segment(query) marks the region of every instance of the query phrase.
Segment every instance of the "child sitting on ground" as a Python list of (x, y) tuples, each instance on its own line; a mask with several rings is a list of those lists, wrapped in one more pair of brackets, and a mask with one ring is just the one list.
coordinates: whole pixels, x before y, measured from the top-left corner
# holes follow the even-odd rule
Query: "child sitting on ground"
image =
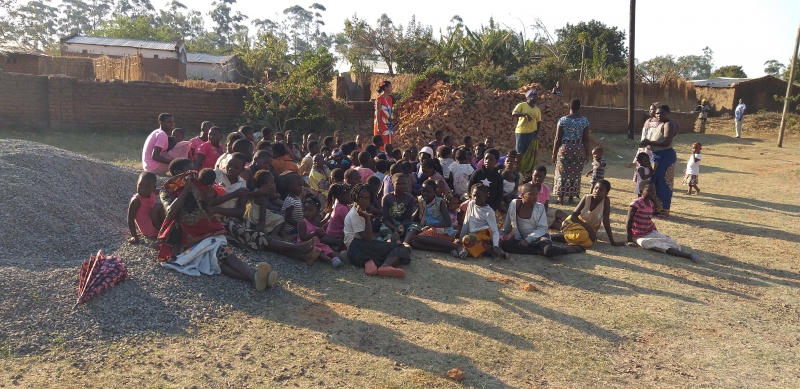
[[(157, 196), (153, 193), (157, 183), (157, 178), (154, 173), (142, 172), (139, 176), (137, 184), (137, 192), (131, 199), (129, 204), (127, 220), (131, 236), (127, 241), (132, 244), (138, 243), (139, 239), (137, 229), (145, 236), (151, 238), (156, 238), (166, 215), (164, 208)], [(211, 185), (214, 179), (212, 177)]]
[(345, 177), (345, 171), (339, 168), (335, 168), (331, 170), (331, 185), (338, 184), (344, 184), (345, 182), (344, 175)]
[[(309, 196), (306, 200), (303, 206), (303, 220), (298, 223), (297, 228), (298, 232), (297, 243), (301, 243), (312, 239), (317, 238), (314, 246), (319, 252), (319, 257), (315, 260), (321, 260), (330, 263), (335, 268), (340, 266), (342, 262), (339, 256), (333, 254), (333, 250), (326, 244), (321, 241), (325, 234), (327, 227), (327, 223), (320, 225), (316, 223), (317, 218), (320, 212), (322, 205), (315, 196)], [(313, 260), (311, 263), (305, 263), (309, 266), (313, 264)]]
[(375, 162), (376, 171), (374, 174), (375, 178), (376, 176), (382, 182), (390, 166), (390, 164), (388, 160), (379, 160)]
[(569, 215), (564, 211), (549, 207), (549, 202), (551, 191), (549, 187), (544, 183), (546, 178), (547, 171), (546, 167), (539, 165), (534, 170), (532, 180), (532, 184), (535, 186), (538, 193), (538, 197), (537, 202), (543, 204), (547, 213), (547, 224), (550, 229), (561, 230), (564, 221)]
[(344, 249), (342, 244), (344, 220), (350, 208), (351, 202), (350, 194), (346, 185), (342, 183), (332, 184), (328, 194), (325, 211), (327, 215), (328, 226), (326, 230), (325, 236), (321, 238), (322, 242), (329, 245), (333, 248)]
[(627, 217), (626, 228), (628, 245), (633, 246), (640, 246), (644, 248), (663, 252), (671, 255), (689, 259), (694, 262), (697, 262), (697, 255), (683, 252), (680, 245), (676, 241), (669, 237), (658, 232), (652, 220), (652, 216), (655, 205), (654, 201), (656, 194), (654, 185), (649, 180), (641, 181), (642, 193), (640, 197), (633, 201), (630, 205)]
[(500, 248), (499, 243), (500, 233), (497, 224), (497, 219), (494, 210), (487, 204), (487, 200), (489, 193), (489, 187), (479, 183), (472, 186), (472, 198), (469, 202), (465, 212), (465, 216), (460, 235), (460, 237), (463, 248), (459, 253), (459, 258), (464, 259), (468, 254), (475, 258), (489, 252), (495, 260), (501, 258), (507, 259), (508, 255)]
[(637, 155), (637, 165), (635, 177), (636, 181), (634, 192), (639, 197), (641, 197), (642, 188), (641, 183), (646, 180), (648, 180), (653, 176), (654, 172), (651, 166), (651, 163), (649, 155), (643, 152)]
[(411, 260), (410, 255), (410, 249), (398, 243), (385, 242), (373, 238), (373, 232), (370, 227), (372, 215), (369, 211), (370, 203), (375, 196), (371, 189), (368, 185), (358, 184), (352, 188), (351, 197), (357, 204), (350, 209), (345, 219), (344, 226), (345, 243), (348, 249), (342, 254), (347, 256), (351, 264), (364, 268), (367, 275), (378, 275), (386, 277), (405, 278), (405, 271), (394, 266), (409, 264)]
[(323, 154), (317, 154), (313, 156), (312, 161), (313, 165), (309, 174), (309, 183), (312, 190), (317, 195), (320, 200), (320, 203), (323, 203), (323, 200), (327, 200), (328, 191), (331, 185), (331, 172), (325, 164)]
[(351, 168), (346, 171), (344, 175), (344, 179), (346, 184), (351, 187), (357, 184), (361, 184), (362, 182), (360, 171), (355, 168)]
[(586, 173), (586, 177), (589, 177), (591, 174), (591, 186), (590, 193), (594, 191), (594, 187), (599, 180), (604, 179), (604, 175), (606, 166), (607, 165), (606, 161), (603, 157), (604, 152), (603, 148), (599, 147), (595, 147), (592, 151), (593, 160), (592, 165), (592, 169)]
[(405, 176), (401, 174), (395, 174), (393, 177), (393, 192), (387, 194), (383, 197), (382, 204), (382, 217), (383, 225), (380, 229), (380, 235), (382, 239), (392, 241), (401, 241), (404, 237), (408, 228), (412, 226), (412, 216), (414, 209), (415, 198), (407, 192), (408, 186)]
[(459, 149), (456, 153), (457, 162), (451, 164), (449, 168), (450, 178), (452, 179), (453, 189), (456, 195), (457, 199), (460, 199), (467, 194), (468, 190), (469, 178), (475, 170), (470, 163), (468, 156), (467, 150), (463, 149)]
[(303, 187), (303, 181), (302, 176), (295, 174), (288, 174), (285, 179), (286, 185), (288, 190), (288, 194), (284, 200), (282, 211), (286, 222), (284, 225), (284, 231), (288, 234), (292, 235), (297, 234), (297, 224), (302, 221), (303, 215), (303, 201), (302, 203), (301, 198)]
[(366, 183), (369, 178), (375, 175), (374, 171), (372, 170), (371, 166), (374, 162), (373, 158), (369, 152), (364, 151), (358, 154), (357, 157), (359, 162), (359, 166), (354, 169), (358, 171), (360, 178), (360, 183)]
[(270, 202), (269, 197), (276, 192), (274, 177), (268, 170), (260, 170), (255, 174), (254, 181), (255, 191), (250, 192), (248, 201), (245, 209), (244, 218), (251, 223), (257, 226), (257, 230), (270, 234), (274, 238), (278, 238), (285, 239), (287, 235), (285, 233), (284, 226), (285, 218), (269, 210)]
[(700, 188), (697, 186), (698, 182), (700, 162), (702, 158), (701, 150), (703, 146), (699, 143), (692, 143), (692, 154), (687, 162), (687, 166), (684, 172), (685, 176), (683, 182), (688, 188), (687, 195), (692, 195), (692, 188), (696, 189), (696, 194), (700, 195)]
[(503, 202), (507, 207), (510, 203), (510, 202), (517, 198), (518, 191), (517, 190), (517, 179), (516, 175), (514, 171), (506, 167), (502, 174), (503, 180)]

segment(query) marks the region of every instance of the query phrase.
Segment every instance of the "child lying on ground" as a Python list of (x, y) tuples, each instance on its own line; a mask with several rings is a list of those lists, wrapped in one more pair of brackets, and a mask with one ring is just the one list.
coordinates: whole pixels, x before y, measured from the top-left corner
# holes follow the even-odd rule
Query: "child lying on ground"
[(628, 213), (626, 226), (628, 246), (640, 246), (646, 249), (660, 251), (671, 255), (689, 259), (694, 262), (697, 262), (697, 255), (683, 252), (680, 245), (673, 239), (665, 235), (658, 232), (652, 220), (652, 216), (654, 209), (655, 187), (649, 180), (641, 181), (642, 195), (631, 203)]

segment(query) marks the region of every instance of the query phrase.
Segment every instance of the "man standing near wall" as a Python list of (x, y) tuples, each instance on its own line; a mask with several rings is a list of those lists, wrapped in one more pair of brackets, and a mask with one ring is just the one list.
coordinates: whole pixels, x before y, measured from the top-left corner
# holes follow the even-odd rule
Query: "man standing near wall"
[(735, 124), (736, 134), (735, 138), (741, 138), (743, 120), (746, 107), (741, 98), (738, 105), (735, 110)]

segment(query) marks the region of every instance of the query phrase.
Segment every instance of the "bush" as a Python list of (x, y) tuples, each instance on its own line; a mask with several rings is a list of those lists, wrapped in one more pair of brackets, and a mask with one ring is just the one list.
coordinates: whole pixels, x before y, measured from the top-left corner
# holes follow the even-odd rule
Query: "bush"
[(537, 64), (524, 67), (517, 71), (515, 75), (519, 85), (528, 85), (532, 83), (541, 83), (545, 88), (554, 87), (556, 82), (560, 80), (568, 77), (569, 70), (566, 64), (553, 57), (547, 57), (538, 62)]

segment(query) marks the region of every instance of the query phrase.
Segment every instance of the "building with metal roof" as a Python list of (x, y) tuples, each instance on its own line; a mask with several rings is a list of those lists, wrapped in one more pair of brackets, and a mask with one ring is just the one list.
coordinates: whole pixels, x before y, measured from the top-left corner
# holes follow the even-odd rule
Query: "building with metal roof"
[(76, 35), (71, 35), (60, 39), (61, 55), (67, 57), (99, 57), (103, 56), (118, 57), (141, 55), (145, 71), (156, 74), (163, 77), (168, 76), (180, 81), (186, 80), (186, 68), (187, 54), (183, 42), (164, 42), (119, 38), (100, 37)]
[(701, 87), (724, 88), (730, 87), (736, 84), (742, 82), (751, 80), (751, 78), (737, 78), (720, 77), (706, 80), (698, 80), (688, 81), (693, 83), (695, 87)]
[[(753, 113), (762, 110), (781, 112), (783, 104), (775, 100), (774, 96), (784, 96), (786, 92), (787, 82), (781, 79), (768, 75), (758, 78), (726, 78), (722, 77), (706, 80), (699, 80), (691, 81), (694, 85), (696, 93), (698, 99), (704, 99), (708, 100), (714, 114), (732, 113), (740, 99), (746, 104), (748, 112)], [(794, 84), (792, 94), (800, 94), (800, 86)]]
[(205, 53), (187, 53), (187, 62), (186, 69), (187, 78), (192, 79), (198, 79), (208, 81), (233, 82), (240, 82), (242, 78), (239, 58), (235, 55), (217, 55)]

